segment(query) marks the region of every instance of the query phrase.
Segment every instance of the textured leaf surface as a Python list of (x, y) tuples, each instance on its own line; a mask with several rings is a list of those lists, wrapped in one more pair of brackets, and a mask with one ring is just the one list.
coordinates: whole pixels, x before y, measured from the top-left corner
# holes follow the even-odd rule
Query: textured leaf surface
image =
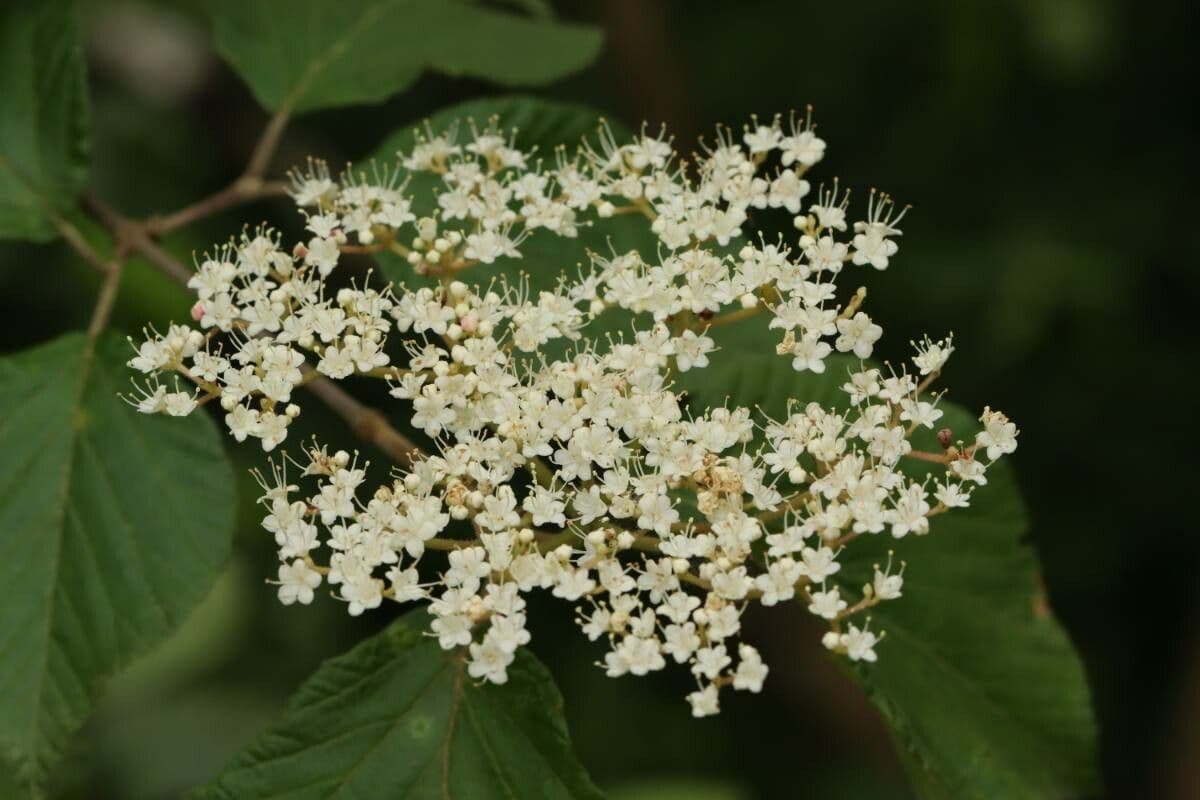
[(234, 502), (233, 479), (214, 425), (201, 412), (184, 420), (139, 415), (116, 395), (129, 389), (128, 345), (116, 337), (102, 340), (94, 354), (81, 334), (69, 334), (39, 347), (0, 359), (0, 548), (0, 585), (5, 586), (5, 601), (0, 606), (0, 770), (12, 770), (17, 782), (33, 793), (72, 732), (82, 723), (105, 678), (175, 628), (207, 591), (228, 553)]
[(0, 115), (0, 238), (53, 239), (56, 231), (46, 216), (47, 209), (63, 210), (86, 182), (86, 93), (84, 65), (73, 3), (66, 0), (47, 0), (43, 2), (10, 2), (0, 5), (0, 96), (4, 111)]
[[(845, 589), (856, 595), (892, 549), (897, 560), (907, 560), (903, 598), (871, 609), (872, 630), (886, 630), (877, 663), (856, 668), (854, 673), (887, 720), (922, 798), (1060, 798), (1084, 796), (1095, 784), (1094, 725), (1085, 675), (1066, 635), (1040, 603), (1035, 555), (1022, 539), (1028, 526), (1024, 507), (1007, 463), (989, 469), (989, 484), (976, 491), (971, 507), (934, 518), (930, 535), (896, 540), (886, 535), (857, 539), (842, 558)], [(692, 396), (703, 405), (722, 404), (727, 394), (739, 405), (759, 405), (776, 419), (785, 416), (787, 398), (831, 404), (846, 397), (838, 389), (857, 362), (832, 358), (824, 375), (793, 372), (788, 359), (752, 353), (724, 354), (723, 364), (686, 381)], [(973, 414), (946, 402), (941, 423), (953, 429), (956, 437), (970, 441), (978, 427)], [(931, 432), (914, 441), (925, 450), (937, 449)]]
[(431, 69), (447, 74), (484, 78), (503, 85), (536, 85), (556, 80), (590, 63), (602, 41), (598, 31), (590, 27), (560, 23), (541, 17), (524, 17), (461, 0), (282, 0), (222, 0), (210, 8), (217, 48), (249, 84), (260, 102), (272, 110), (288, 105), (295, 112), (361, 103), (379, 102), (409, 86), (424, 70)]
[(197, 798), (251, 800), (263, 798), (427, 798), (473, 800), (496, 798), (597, 798), (601, 796), (574, 757), (561, 711), (562, 701), (547, 671), (526, 650), (519, 653), (505, 686), (477, 685), (466, 673), (461, 654), (441, 650), (436, 641), (420, 633), (426, 617), (419, 613), (406, 616), (384, 631), (322, 666), (297, 692), (279, 723), (236, 759), (213, 784), (197, 792)]

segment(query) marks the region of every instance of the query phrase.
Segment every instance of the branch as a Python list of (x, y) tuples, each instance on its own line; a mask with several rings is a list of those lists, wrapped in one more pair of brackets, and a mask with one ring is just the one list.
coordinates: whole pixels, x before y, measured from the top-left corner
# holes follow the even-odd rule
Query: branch
[(62, 238), (70, 247), (87, 265), (102, 275), (107, 275), (111, 270), (111, 265), (103, 260), (94, 250), (75, 226), (58, 214), (52, 214), (51, 219)]
[(926, 451), (912, 450), (904, 455), (905, 457), (928, 462), (940, 464), (947, 464), (955, 458), (945, 453), (934, 453)]
[[(325, 403), (332, 411), (342, 418), (358, 437), (380, 449), (400, 465), (406, 467), (411, 466), (416, 456), (421, 452), (418, 446), (392, 426), (381, 412), (363, 404), (335, 383), (320, 375), (305, 387)], [(311, 368), (306, 367), (305, 371), (310, 372)]]
[(98, 254), (82, 235), (75, 226), (56, 213), (51, 213), (50, 218), (60, 234), (70, 247), (84, 262), (104, 276), (87, 330), (88, 341), (94, 342), (107, 326), (117, 296), (127, 249), (125, 245), (118, 243), (111, 259), (107, 261)]
[(265, 128), (256, 144), (246, 169), (243, 175), (243, 179), (261, 179), (270, 163), (289, 120), (293, 104), (290, 97), (272, 117)]
[[(331, 381), (307, 368), (306, 387), (344, 420), (359, 437), (377, 447), (403, 466), (409, 466), (420, 450), (414, 443), (390, 425), (383, 413), (361, 403)], [(94, 196), (86, 194), (84, 201), (87, 208), (112, 231), (118, 242), (118, 248), (126, 247), (142, 255), (169, 277), (186, 286), (192, 273), (185, 265), (152, 240), (143, 225), (128, 219)]]
[(114, 258), (108, 265), (108, 269), (97, 298), (87, 332), (88, 341), (95, 342), (103, 331), (107, 327), (118, 292), (123, 270), (123, 248), (119, 248)]
[(259, 199), (286, 196), (288, 192), (288, 186), (282, 181), (263, 181), (258, 178), (242, 177), (229, 186), (193, 204), (166, 215), (152, 217), (145, 221), (144, 228), (150, 235), (159, 236), (173, 231), (237, 205)]
[(133, 251), (138, 252), (167, 275), (186, 288), (193, 272), (155, 242), (146, 231), (144, 226), (125, 217), (94, 195), (86, 194), (83, 199), (85, 207), (99, 219), (113, 234), (117, 240), (119, 247), (122, 243)]
[[(276, 181), (264, 181), (262, 177), (277, 147), (290, 115), (291, 103), (285, 103), (271, 119), (256, 145), (245, 172), (227, 188), (171, 214), (142, 221), (132, 221), (92, 194), (84, 196), (84, 204), (113, 234), (117, 242), (118, 259), (128, 250), (138, 252), (169, 277), (186, 287), (192, 275), (191, 270), (154, 241), (154, 236), (169, 232), (243, 202), (287, 193), (286, 184)], [(348, 424), (357, 436), (377, 447), (402, 466), (409, 467), (420, 450), (412, 441), (395, 429), (381, 412), (363, 404), (329, 380), (306, 367), (305, 383), (308, 389)], [(73, 227), (64, 220), (55, 219), (64, 237), (89, 263), (107, 275), (89, 331), (102, 329), (106, 322), (119, 285), (120, 263), (104, 264)]]
[(206, 198), (169, 214), (153, 217), (141, 223), (148, 234), (158, 236), (172, 231), (236, 205), (263, 198), (287, 195), (287, 185), (281, 181), (264, 181), (263, 177), (277, 149), (290, 117), (293, 101), (290, 97), (271, 118), (256, 143), (245, 171), (227, 187)]
[(755, 316), (764, 310), (764, 306), (761, 301), (749, 308), (744, 308), (729, 312), (712, 318), (706, 322), (708, 327), (717, 327), (735, 323)]

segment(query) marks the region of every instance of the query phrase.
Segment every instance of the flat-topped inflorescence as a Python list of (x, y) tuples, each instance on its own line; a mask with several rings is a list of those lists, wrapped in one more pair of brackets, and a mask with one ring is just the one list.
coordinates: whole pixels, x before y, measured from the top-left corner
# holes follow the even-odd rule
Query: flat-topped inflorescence
[[(300, 409), (294, 389), (318, 377), (385, 379), (408, 420), (435, 444), (373, 489), (357, 457), (313, 443), (260, 476), (265, 527), (279, 544), (278, 595), (283, 603), (309, 603), (325, 582), (355, 615), (390, 601), (429, 603), (432, 633), (445, 648), (468, 647), (470, 675), (502, 684), (517, 648), (529, 641), (523, 594), (540, 588), (574, 605), (583, 634), (610, 646), (601, 666), (613, 677), (686, 664), (698, 683), (689, 700), (696, 716), (717, 712), (719, 687), (759, 691), (768, 670), (754, 647), (740, 640), (741, 615), (749, 603), (800, 602), (829, 625), (825, 646), (854, 660), (873, 661), (881, 634), (862, 619), (872, 606), (901, 597), (904, 565), (881, 564), (856, 598), (835, 582), (841, 553), (859, 536), (927, 534), (933, 516), (968, 505), (990, 462), (1016, 449), (1017, 428), (998, 411), (984, 410), (983, 429), (968, 446), (942, 431), (942, 453), (914, 452), (909, 438), (920, 428), (935, 429), (942, 412), (928, 389), (954, 350), (950, 339), (914, 343), (913, 372), (863, 364), (844, 375), (845, 402), (835, 407), (796, 401), (781, 420), (744, 407), (690, 408), (673, 384), (679, 373), (704, 369), (721, 356), (710, 329), (757, 315), (777, 336), (776, 353), (799, 371), (824, 372), (833, 352), (868, 360), (883, 331), (863, 309), (863, 289), (839, 300), (837, 280), (846, 265), (886, 269), (895, 255), (904, 210), (872, 190), (864, 221), (848, 222), (849, 196), (836, 181), (814, 190), (806, 175), (826, 151), (808, 118), (752, 123), (739, 138), (727, 129), (686, 164), (661, 132), (619, 144), (605, 127), (595, 143), (542, 155), (521, 150), (493, 124), (426, 131), (389, 167), (332, 176), (319, 161), (293, 176), (295, 202), (307, 220), (308, 239), (288, 249), (274, 230), (255, 229), (201, 259), (190, 285), (198, 295), (190, 325), (148, 335), (129, 365), (147, 375), (133, 401), (142, 412), (184, 415), (215, 399), (235, 440), (257, 439), (268, 452), (282, 445)], [(532, 237), (576, 237), (581, 229), (626, 214), (643, 215), (657, 250), (593, 254), (586, 266), (524, 262), (521, 250)], [(413, 285), (331, 284), (344, 253), (386, 252), (402, 255), (414, 272)], [(791, 214), (799, 235), (791, 242), (746, 236), (753, 210)], [(636, 327), (626, 336), (600, 332), (597, 319), (614, 307), (633, 313)], [(527, 273), (563, 275), (552, 290), (534, 292), (514, 270), (486, 266), (516, 263)], [(915, 480), (899, 468), (905, 457), (928, 460), (945, 471)]]

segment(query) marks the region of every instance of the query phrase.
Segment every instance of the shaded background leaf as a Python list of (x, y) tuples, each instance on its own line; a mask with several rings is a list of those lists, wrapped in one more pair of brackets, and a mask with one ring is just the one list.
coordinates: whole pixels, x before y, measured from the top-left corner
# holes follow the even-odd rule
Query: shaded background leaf
[(562, 701), (547, 670), (530, 653), (520, 650), (504, 685), (478, 683), (467, 675), (463, 650), (445, 651), (425, 631), (429, 617), (414, 611), (347, 653), (325, 663), (297, 692), (279, 722), (234, 760), (215, 782), (193, 796), (208, 799), (397, 797), (481, 800), (530, 796), (569, 799), (602, 797), (574, 756), (561, 712)]
[(505, 85), (532, 85), (550, 82), (585, 66), (596, 55), (601, 39), (594, 28), (555, 22), (542, 15), (524, 17), (464, 0), (353, 0), (331, 3), (320, 0), (269, 0), (251, 3), (223, 0), (210, 9), (216, 47), (250, 85), (258, 99), (269, 109), (288, 107), (296, 112), (359, 103), (377, 103), (408, 87), (426, 68), (447, 74), (480, 77)]
[(15, 238), (45, 241), (57, 236), (47, 212), (63, 212), (86, 182), (87, 156), (85, 67), (73, 0), (48, 0), (36, 3), (6, 3), (0, 10), (0, 97), (5, 107), (0, 117), (0, 239)]
[[(930, 535), (897, 540), (886, 534), (861, 536), (847, 547), (837, 582), (856, 599), (878, 566), (907, 561), (903, 598), (869, 610), (872, 631), (886, 631), (877, 663), (854, 665), (853, 672), (888, 720), (919, 795), (924, 798), (1078, 797), (1097, 789), (1096, 734), (1087, 682), (1078, 655), (1045, 604), (1034, 554), (1025, 538), (1029, 523), (1009, 463), (1000, 462), (988, 471), (989, 484), (976, 490), (970, 506), (932, 519)], [(788, 402), (845, 406), (845, 395), (839, 389), (859, 361), (843, 357), (830, 358), (825, 374), (795, 373), (788, 359), (735, 350), (738, 356), (685, 381), (698, 404), (723, 405), (727, 396), (736, 404), (758, 406), (775, 419), (786, 418)], [(973, 441), (977, 416), (945, 400), (939, 427), (949, 427), (957, 440)], [(913, 439), (917, 449), (939, 450), (932, 431), (921, 430)], [(919, 464), (906, 466), (915, 477), (939, 473)], [(953, 379), (954, 359), (947, 371)]]

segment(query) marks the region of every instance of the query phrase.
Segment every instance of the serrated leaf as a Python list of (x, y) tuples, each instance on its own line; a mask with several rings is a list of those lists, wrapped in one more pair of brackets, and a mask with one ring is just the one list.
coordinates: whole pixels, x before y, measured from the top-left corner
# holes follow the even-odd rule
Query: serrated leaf
[(318, 0), (223, 0), (209, 8), (217, 48), (246, 81), (262, 104), (272, 110), (287, 106), (294, 112), (382, 101), (407, 87), (425, 70), (487, 79), (508, 86), (545, 84), (582, 68), (594, 58), (602, 38), (592, 27), (516, 15), (462, 0), (345, 0), (335, 3)]
[(68, 334), (41, 346), (0, 359), (0, 557), (0, 581), (7, 595), (0, 611), (0, 770), (10, 770), (27, 793), (36, 794), (47, 770), (87, 714), (105, 679), (179, 625), (210, 587), (228, 553), (235, 501), (232, 475), (213, 422), (200, 412), (183, 421), (140, 415), (116, 395), (129, 389), (128, 344), (114, 336), (100, 340), (94, 351), (83, 334)]
[(47, 212), (65, 210), (86, 182), (86, 80), (74, 4), (68, 0), (47, 0), (43, 2), (11, 2), (0, 7), (0, 94), (5, 108), (0, 117), (0, 237), (47, 241), (57, 236)]
[[(920, 796), (927, 798), (1059, 798), (1083, 796), (1096, 785), (1095, 728), (1085, 675), (1068, 639), (1040, 599), (1035, 554), (1023, 539), (1028, 526), (1025, 509), (1007, 462), (989, 468), (989, 484), (976, 490), (970, 506), (932, 519), (930, 535), (897, 540), (885, 534), (861, 537), (847, 547), (839, 579), (855, 597), (892, 550), (894, 561), (907, 560), (903, 597), (871, 609), (872, 629), (887, 631), (877, 649), (879, 662), (854, 668), (854, 674), (888, 721)], [(787, 399), (845, 405), (839, 387), (858, 363), (845, 358), (829, 359), (824, 375), (794, 372), (787, 358), (740, 351), (694, 377), (686, 372), (684, 381), (694, 400), (703, 406), (722, 405), (728, 395), (738, 405), (759, 406), (777, 419), (785, 416)], [(973, 415), (945, 401), (943, 424), (969, 442), (978, 428)], [(914, 436), (916, 447), (935, 450), (932, 432)], [(928, 470), (929, 465), (919, 461), (912, 467), (918, 475)]]
[(214, 782), (194, 795), (205, 800), (258, 800), (264, 798), (426, 798), (476, 800), (495, 798), (597, 798), (601, 796), (573, 755), (561, 709), (562, 701), (546, 669), (527, 651), (518, 652), (505, 685), (477, 684), (466, 674), (462, 651), (447, 652), (422, 632), (427, 617), (418, 611), (399, 620), (382, 632), (322, 666), (297, 692), (279, 722), (241, 755)]

